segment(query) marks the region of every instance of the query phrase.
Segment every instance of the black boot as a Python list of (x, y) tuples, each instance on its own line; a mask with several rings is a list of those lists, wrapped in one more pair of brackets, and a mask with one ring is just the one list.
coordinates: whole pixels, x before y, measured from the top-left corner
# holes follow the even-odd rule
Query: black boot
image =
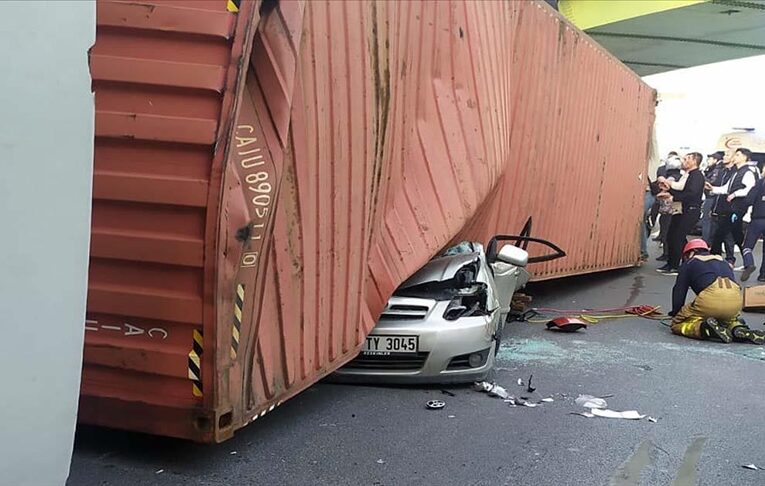
[(736, 326), (732, 331), (734, 341), (739, 342), (746, 342), (757, 345), (761, 345), (765, 344), (765, 332), (758, 330), (752, 330), (745, 326)]
[(722, 325), (714, 318), (707, 318), (702, 324), (700, 329), (702, 337), (709, 339), (710, 338), (716, 338), (727, 344), (732, 342), (732, 337), (729, 329)]

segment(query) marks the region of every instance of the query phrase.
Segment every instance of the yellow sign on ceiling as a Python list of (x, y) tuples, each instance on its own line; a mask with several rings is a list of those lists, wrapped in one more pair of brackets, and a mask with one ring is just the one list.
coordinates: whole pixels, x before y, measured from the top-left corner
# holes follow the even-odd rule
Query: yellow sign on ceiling
[(710, 1), (708, 0), (559, 0), (558, 7), (559, 11), (579, 28), (584, 30), (633, 18), (660, 12), (689, 6)]

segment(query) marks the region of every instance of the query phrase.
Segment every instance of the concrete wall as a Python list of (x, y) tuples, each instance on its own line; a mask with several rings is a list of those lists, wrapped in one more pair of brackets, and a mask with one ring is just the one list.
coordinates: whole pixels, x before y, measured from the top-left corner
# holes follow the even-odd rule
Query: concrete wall
[(95, 38), (95, 5), (92, 1), (2, 2), (0, 8), (0, 237), (0, 371), (4, 379), (0, 391), (0, 483), (17, 486), (63, 485), (68, 474), (74, 434), (81, 366), (87, 279), (94, 125), (94, 101), (91, 93), (87, 53)]

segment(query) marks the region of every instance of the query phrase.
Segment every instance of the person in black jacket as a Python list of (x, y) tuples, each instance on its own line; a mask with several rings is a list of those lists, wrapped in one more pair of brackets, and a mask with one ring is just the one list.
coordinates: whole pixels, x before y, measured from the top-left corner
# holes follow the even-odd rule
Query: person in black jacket
[[(741, 281), (747, 281), (756, 268), (754, 262), (753, 250), (760, 237), (765, 237), (765, 179), (759, 179), (748, 195), (748, 202), (752, 207), (751, 221), (748, 227), (744, 241), (742, 252), (744, 263), (744, 269), (741, 275)], [(758, 281), (765, 282), (765, 253), (764, 251)], [(751, 159), (751, 152), (746, 149), (738, 149), (749, 159)]]
[(657, 197), (682, 202), (682, 210), (680, 214), (672, 215), (667, 237), (668, 255), (668, 260), (666, 265), (658, 269), (659, 272), (671, 275), (676, 275), (679, 267), (683, 249), (687, 241), (687, 236), (700, 218), (700, 213), (705, 181), (704, 177), (699, 168), (702, 158), (701, 153), (693, 152), (686, 155), (683, 159), (683, 168), (686, 172), (686, 177), (678, 182), (669, 182), (665, 179), (659, 182), (669, 191), (658, 194)]
[[(710, 254), (708, 245), (701, 239), (695, 239), (688, 242), (683, 250), (683, 257), (685, 261), (681, 267), (672, 292), (672, 310), (668, 313), (672, 316), (671, 331), (676, 334), (695, 339), (716, 339), (726, 343), (734, 341), (761, 345), (765, 343), (765, 332), (751, 329), (738, 317), (743, 305), (743, 299), (739, 285), (735, 281), (733, 271), (729, 264), (723, 260), (721, 256)], [(689, 288), (696, 292), (696, 297), (690, 304), (684, 304)]]
[[(656, 259), (659, 261), (667, 261), (668, 257), (667, 236), (671, 218), (671, 214), (659, 214), (659, 201), (655, 201), (654, 207), (651, 211), (655, 221), (658, 216), (659, 229), (660, 227), (659, 235), (653, 240), (658, 241), (662, 244), (662, 255)], [(676, 151), (670, 151), (664, 164), (657, 169), (657, 181), (660, 179), (672, 179), (677, 182), (681, 177), (681, 172), (682, 162)]]
[[(706, 181), (713, 185), (717, 185), (717, 182), (725, 170), (722, 160), (725, 152), (720, 151), (707, 155), (707, 166), (703, 173)], [(702, 224), (702, 238), (711, 246), (713, 230), (712, 210), (717, 197), (710, 195), (704, 199), (702, 206), (701, 226)]]
[[(706, 195), (712, 201), (711, 208), (711, 219), (709, 231), (709, 239), (703, 238), (711, 247), (714, 242), (714, 238), (720, 221), (730, 217), (730, 203), (727, 203), (727, 195), (714, 195), (710, 192)], [(736, 171), (736, 167), (733, 159), (734, 151), (730, 149), (725, 151), (722, 160), (723, 164), (720, 170), (716, 173), (714, 178), (707, 181), (713, 186), (726, 186)], [(727, 231), (722, 239), (726, 257), (725, 258), (731, 265), (735, 264), (735, 242), (731, 232)]]
[(707, 182), (705, 189), (709, 190), (712, 194), (724, 196), (719, 199), (719, 205), (724, 201), (729, 204), (730, 217), (718, 217), (718, 226), (713, 238), (712, 253), (720, 255), (723, 240), (728, 232), (732, 233), (735, 242), (743, 251), (744, 241), (743, 216), (747, 213), (750, 203), (747, 196), (759, 178), (759, 170), (756, 164), (751, 162), (751, 151), (742, 148), (735, 151), (734, 159), (736, 166), (736, 171), (725, 186), (713, 186)]

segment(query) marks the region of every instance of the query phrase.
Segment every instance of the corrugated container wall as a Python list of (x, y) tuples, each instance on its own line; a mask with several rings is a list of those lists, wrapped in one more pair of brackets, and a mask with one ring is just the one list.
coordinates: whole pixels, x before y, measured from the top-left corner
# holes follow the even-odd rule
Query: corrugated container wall
[(539, 280), (633, 266), (639, 259), (643, 203), (656, 93), (636, 75), (587, 36), (542, 3), (508, 2), (514, 10), (511, 45), (512, 67), (510, 98), (511, 121), (505, 133), (509, 138), (509, 148), (502, 179), (477, 215), (458, 237), (486, 241), (496, 233), (518, 233), (528, 217), (533, 217), (533, 234), (553, 241), (567, 252), (566, 258), (532, 266), (534, 279)]
[(534, 216), (535, 234), (558, 242), (571, 257), (534, 269), (543, 278), (629, 265), (637, 261), (642, 182), (653, 110), (653, 91), (545, 5), (532, 2), (242, 2), (239, 13), (227, 11), (227, 0), (201, 2), (98, 2), (98, 37), (91, 58), (97, 109), (92, 258), (80, 420), (85, 422), (206, 441), (221, 441), (354, 357), (394, 288), (452, 240), (516, 232), (527, 216)]

